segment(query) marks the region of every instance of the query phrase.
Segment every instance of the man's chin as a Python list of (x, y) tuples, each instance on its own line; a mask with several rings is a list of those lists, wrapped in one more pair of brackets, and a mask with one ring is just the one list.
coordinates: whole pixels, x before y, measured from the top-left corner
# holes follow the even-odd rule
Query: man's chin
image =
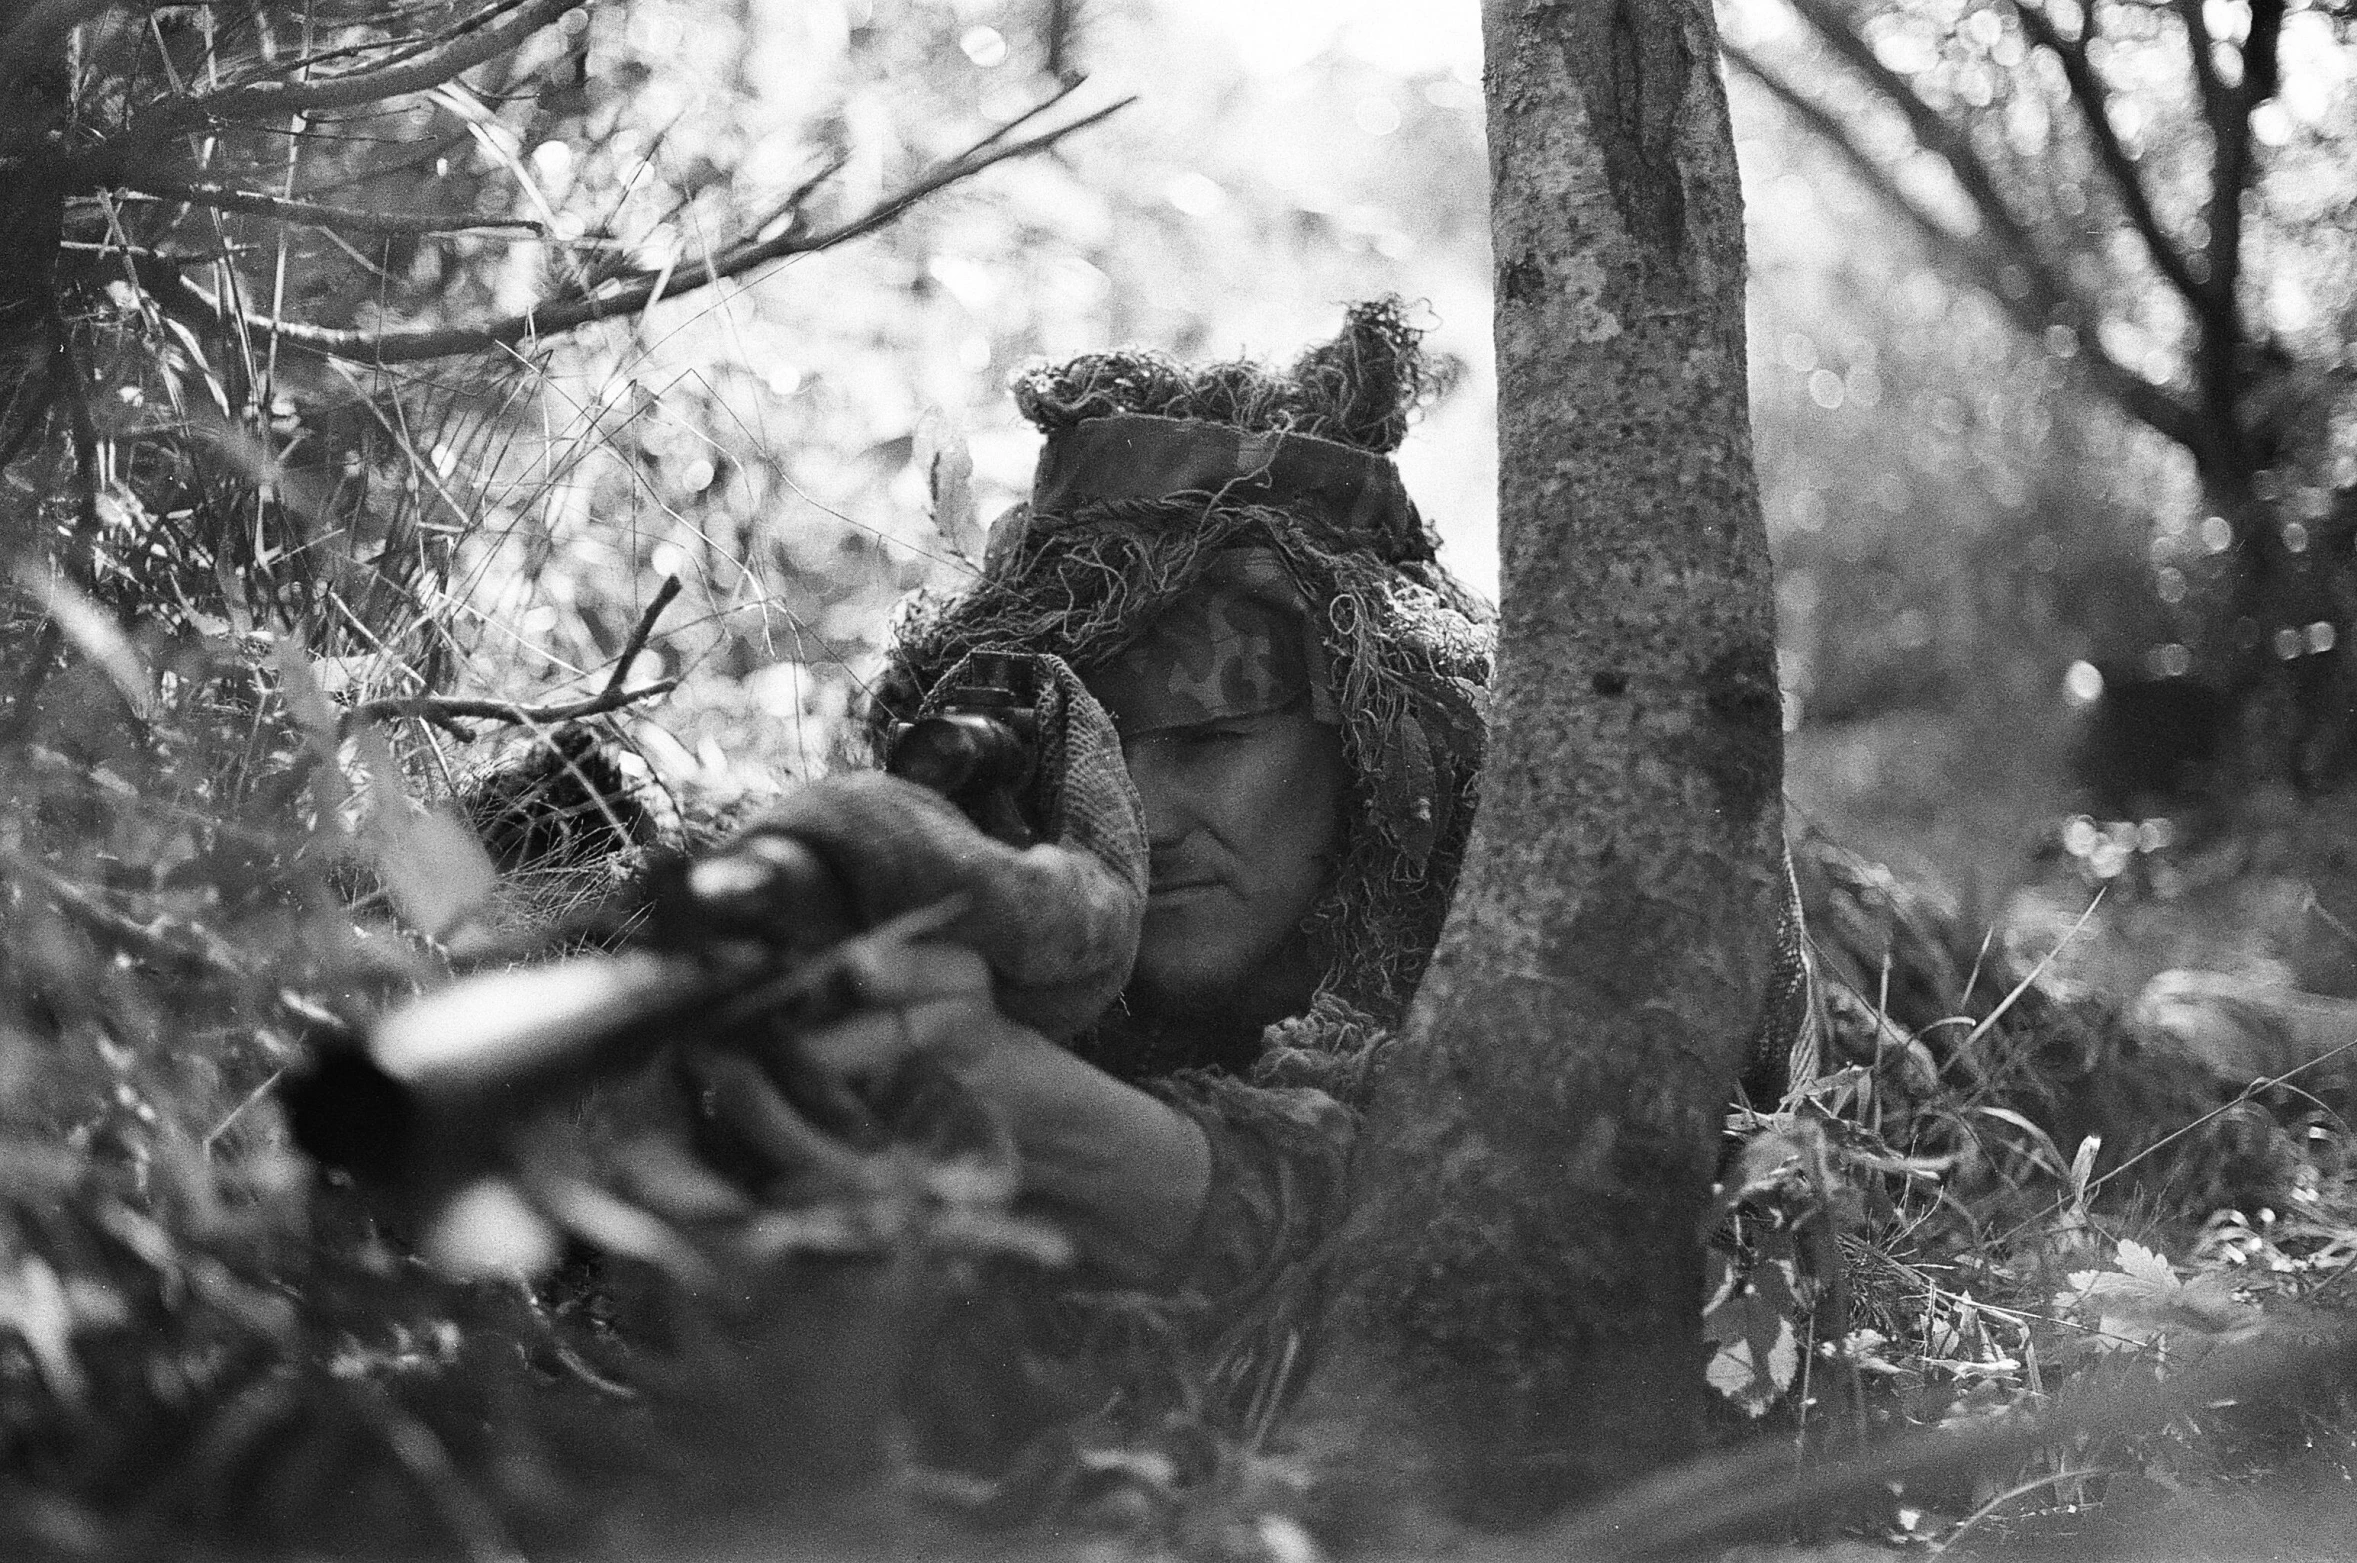
[(1149, 912), (1130, 984), (1132, 996), (1166, 1016), (1192, 1015), (1209, 1019), (1248, 1020), (1260, 1025), (1301, 1008), (1315, 990), (1315, 968), (1298, 939), (1288, 941), (1276, 952), (1255, 949), (1234, 913), (1212, 904), (1205, 908), (1206, 915), (1158, 917)]
[(1154, 947), (1164, 942), (1150, 933), (1142, 947), (1131, 982), (1167, 1005), (1190, 1010), (1220, 1009), (1234, 1002), (1247, 971), (1241, 963), (1221, 959), (1219, 953), (1204, 950), (1199, 941), (1190, 941), (1175, 950), (1159, 951)]

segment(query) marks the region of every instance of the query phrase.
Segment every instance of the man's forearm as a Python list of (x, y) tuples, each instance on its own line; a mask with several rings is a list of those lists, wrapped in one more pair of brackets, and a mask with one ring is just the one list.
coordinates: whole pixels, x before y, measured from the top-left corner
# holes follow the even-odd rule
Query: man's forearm
[(1190, 1242), (1202, 1211), (1210, 1177), (1211, 1151), (1202, 1129), (1177, 1110), (1060, 1050), (1046, 1046), (996, 1050), (968, 1071), (968, 1082), (1007, 1113), (1024, 1161), (1024, 1193), (1068, 1224), (1085, 1260), (1125, 1285), (1143, 1285), (1157, 1278)]

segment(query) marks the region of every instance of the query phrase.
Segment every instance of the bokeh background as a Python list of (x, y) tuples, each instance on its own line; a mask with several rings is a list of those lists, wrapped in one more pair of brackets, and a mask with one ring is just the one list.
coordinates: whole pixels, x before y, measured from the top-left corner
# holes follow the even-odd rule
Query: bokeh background
[[(649, 852), (831, 766), (902, 601), (970, 578), (990, 520), (1023, 494), (1036, 447), (1006, 389), (1029, 364), (1110, 346), (1289, 358), (1370, 295), (1406, 298), (1453, 374), (1399, 458), (1461, 577), (1497, 585), (1488, 223), (1476, 0), (528, 0), (262, 0), (236, 7), (0, 4), (0, 171), (0, 221), (0, 1166), (0, 1538), (7, 1556), (148, 1556), (163, 1534), (272, 1539), (289, 1556), (393, 1549), (511, 1556), (501, 1530), (654, 1554), (615, 1514), (714, 1516), (886, 1423), (894, 1309), (813, 1284), (743, 1290), (785, 1304), (646, 1408), (562, 1343), (601, 1338), (591, 1297), (443, 1286), (323, 1193), (276, 1103), (356, 1026), (464, 967), (621, 931)], [(1804, 845), (1827, 995), (1872, 1047), (1745, 1130), (1768, 1189), (1802, 1170), (1860, 1282), (1851, 1365), (1887, 1388), (1893, 1429), (2158, 1375), (2268, 1315), (2299, 1332), (2357, 1269), (2357, 1173), (2345, 1067), (2357, 934), (2357, 6), (2342, 0), (1731, 0), (1719, 9), (1748, 216), (1753, 433), (1778, 589), (1791, 822), (1860, 854)], [(2239, 1514), (2251, 1476), (2303, 1472), (2350, 1491), (2349, 1398), (2326, 1420), (2184, 1417), (2168, 1438), (2054, 1449), (2029, 1485), (1909, 1494), (1892, 1533), (1949, 1543), (2016, 1497), (2047, 1492), (2068, 1522), (2114, 1470), (2138, 1517), (2202, 1481)], [(458, 1225), (492, 1269), (553, 1257), (559, 1229), (635, 1266), (684, 1321), (723, 1295), (699, 1257), (603, 1198), (529, 1113), (441, 1148), (493, 1198)], [(1005, 1218), (1012, 1180), (892, 1178), (818, 1199), (752, 1267), (848, 1253), (855, 1286), (916, 1287), (921, 1267), (1036, 1254), (1055, 1235)], [(1187, 1457), (1073, 1445), (1218, 1557), (1277, 1556), (1299, 1487), (1195, 1440)], [(1709, 1325), (1761, 1412), (1802, 1360), (1790, 1317), (1730, 1278)], [(470, 330), (536, 307), (604, 316), (576, 331)], [(385, 1137), (365, 1111), (307, 1143), (331, 1161)], [(1120, 110), (1004, 162), (986, 150)], [(290, 90), (374, 89), (290, 115)], [(507, 49), (415, 78), (505, 27)], [(800, 238), (795, 258), (740, 268), (730, 256)], [(652, 1155), (662, 1119), (609, 1127)], [(471, 352), (392, 352), (447, 329)]]
[[(512, 692), (608, 656), (657, 579), (678, 572), (690, 586), (662, 650), (687, 687), (633, 726), (654, 757), (710, 786), (757, 788), (818, 765), (903, 592), (956, 585), (986, 520), (1022, 493), (1035, 444), (1003, 389), (1026, 363), (1114, 344), (1284, 356), (1331, 329), (1345, 300), (1391, 291), (1417, 302), (1433, 348), (1462, 368), (1400, 458), (1458, 573), (1494, 593), (1494, 460), (1478, 8), (1471, 0), (849, 3), (637, 4), (598, 13), (578, 116), (540, 116), (515, 148), (551, 205), (645, 251), (693, 251), (700, 221), (837, 153), (843, 202), (874, 195), (895, 170), (1023, 110), (1063, 75), (1086, 74), (1079, 102), (1136, 101), (1108, 123), (928, 202), (881, 235), (584, 332), (549, 356), (532, 401), (556, 444), (581, 443), (480, 560), (478, 678)], [(2219, 778), (2202, 767), (2238, 740), (2204, 679), (2229, 662), (2189, 622), (2240, 545), (2185, 447), (2151, 429), (2085, 371), (2092, 347), (2148, 382), (2198, 391), (2196, 325), (2145, 256), (2056, 70), (2007, 11), (1953, 3), (1890, 6), (1857, 25), (1882, 85), (1779, 0), (1744, 0), (1723, 10), (1752, 261), (1751, 364), (1762, 497), (1777, 558), (1794, 818), (1943, 884), (1993, 918), (2035, 881), (2062, 903), (2147, 867), (2197, 833)], [(2302, 406), (2334, 403), (2349, 319), (2347, 131), (2353, 58), (2321, 6), (2284, 21), (2284, 80), (2259, 129), (2242, 294), (2254, 341), (2311, 367)], [(2200, 243), (2207, 150), (2183, 31), (2166, 7), (2108, 4), (2088, 27), (2115, 130), (2164, 216)], [(2081, 301), (2026, 326), (2013, 278), (1982, 263), (1970, 195), (1886, 90), (1895, 81), (1960, 129)], [(963, 445), (972, 454), (972, 504), (937, 526), (925, 473), (940, 449)], [(2327, 473), (2298, 500), (2315, 528), (2349, 482), (2346, 431), (2328, 428), (2306, 457)], [(2331, 605), (2288, 609), (2302, 657), (2337, 631)], [(519, 293), (543, 260), (500, 244)], [(2211, 31), (2225, 41), (2249, 10), (2219, 0)]]

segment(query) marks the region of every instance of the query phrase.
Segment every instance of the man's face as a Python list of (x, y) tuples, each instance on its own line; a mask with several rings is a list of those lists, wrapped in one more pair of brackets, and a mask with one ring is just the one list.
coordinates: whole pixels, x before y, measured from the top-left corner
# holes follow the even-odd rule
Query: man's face
[(1158, 998), (1191, 1008), (1246, 1004), (1294, 948), (1294, 937), (1326, 887), (1338, 843), (1343, 764), (1340, 730), (1301, 711), (1285, 710), (1158, 729), (1124, 741), (1124, 755), (1144, 806), (1151, 857), (1150, 891), (1134, 982)]

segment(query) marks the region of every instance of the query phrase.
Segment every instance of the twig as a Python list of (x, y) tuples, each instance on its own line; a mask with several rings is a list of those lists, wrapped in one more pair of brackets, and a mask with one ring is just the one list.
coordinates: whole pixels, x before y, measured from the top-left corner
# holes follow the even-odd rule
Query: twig
[(94, 547), (101, 523), (98, 507), (98, 434), (87, 381), (71, 350), (71, 331), (53, 296), (51, 303), (55, 383), (62, 387), (69, 412), (76, 473), (77, 520), (72, 535), (73, 548), (65, 562), (66, 574), (80, 586), (92, 578), (81, 557), (84, 548)]
[(417, 57), (400, 63), (303, 81), (276, 79), (251, 82), (183, 99), (145, 121), (134, 120), (120, 139), (138, 146), (194, 126), (236, 118), (271, 118), (361, 105), (438, 86), (477, 66), (506, 53), (587, 0), (526, 0), (484, 20), (456, 29)]
[(271, 1093), (285, 1075), (287, 1070), (281, 1068), (273, 1071), (245, 1097), (203, 1137), (200, 1147), (203, 1156), (210, 1158), (215, 1144), (245, 1113)]
[[(219, 324), (235, 322), (250, 332), (276, 335), (284, 345), (322, 355), (383, 364), (454, 356), (570, 330), (585, 324), (642, 311), (653, 301), (683, 296), (786, 256), (819, 252), (863, 236), (889, 223), (917, 201), (1003, 162), (1043, 150), (1127, 107), (1135, 98), (1126, 98), (1061, 126), (1009, 144), (996, 145), (1000, 131), (849, 220), (815, 232), (792, 225), (770, 240), (738, 242), (707, 258), (658, 271), (641, 271), (613, 290), (590, 297), (562, 297), (506, 317), (452, 326), (382, 331), (328, 328), (234, 311), (180, 277), (174, 290), (177, 297), (195, 302)], [(778, 221), (774, 213), (761, 226)]]
[(2129, 157), (2108, 116), (2106, 87), (2097, 77), (2083, 40), (2075, 43), (2064, 39), (2052, 20), (2031, 0), (2018, 0), (2013, 8), (2026, 34), (2056, 57), (2062, 68), (2069, 91), (2124, 210), (2162, 275), (2200, 312), (2205, 306), (2202, 285), (2195, 279), (2186, 258), (2163, 230), (2133, 160)]
[(183, 202), (303, 224), (381, 234), (434, 235), (514, 230), (531, 237), (545, 236), (545, 226), (533, 219), (442, 218), (428, 214), (343, 207), (206, 184), (187, 184), (149, 179), (143, 189), (120, 192), (120, 199), (160, 203)]
[[(1758, 83), (1843, 160), (1853, 174), (1915, 229), (1936, 261), (1943, 258), (1963, 269), (1971, 283), (1993, 299), (2019, 329), (2035, 335), (2067, 311), (2084, 317), (2087, 312), (2054, 287), (2051, 277), (2024, 272), (2030, 294), (2018, 300), (2004, 287), (2003, 260), (1988, 247), (1950, 231), (1901, 191), (1888, 170), (1866, 151), (1842, 121), (1794, 88), (1743, 47), (1729, 42), (1723, 50), (1727, 62)], [(2214, 443), (2198, 411), (2115, 360), (2092, 332), (2082, 332), (2078, 358), (2090, 381), (2127, 414), (2189, 450), (2200, 451)]]
[(2064, 291), (2030, 232), (1999, 189), (1988, 166), (1965, 133), (1917, 94), (1908, 79), (1885, 64), (1832, 0), (1795, 0), (1795, 8), (1841, 60), (1905, 117), (1917, 143), (1944, 159), (1981, 219), (1998, 235), (2007, 260), (2022, 267), (2045, 291), (2059, 295)]
[(681, 581), (675, 574), (667, 577), (637, 623), (622, 650), (604, 690), (606, 696), (618, 695), (634, 664), (643, 651), (660, 616), (681, 591)]
[(2101, 1468), (2070, 1469), (2065, 1467), (2022, 1482), (1988, 1500), (1930, 1548), (1930, 1556), (1942, 1556), (1968, 1532), (2012, 1501), (2038, 1489), (2069, 1479), (2109, 1474)]
[(347, 732), (364, 723), (412, 717), (441, 724), (465, 720), (482, 720), (522, 726), (549, 726), (611, 712), (672, 692), (681, 680), (669, 677), (633, 690), (609, 688), (596, 695), (568, 703), (533, 705), (489, 699), (442, 696), (393, 697), (364, 702), (347, 710), (339, 720), (339, 732)]

